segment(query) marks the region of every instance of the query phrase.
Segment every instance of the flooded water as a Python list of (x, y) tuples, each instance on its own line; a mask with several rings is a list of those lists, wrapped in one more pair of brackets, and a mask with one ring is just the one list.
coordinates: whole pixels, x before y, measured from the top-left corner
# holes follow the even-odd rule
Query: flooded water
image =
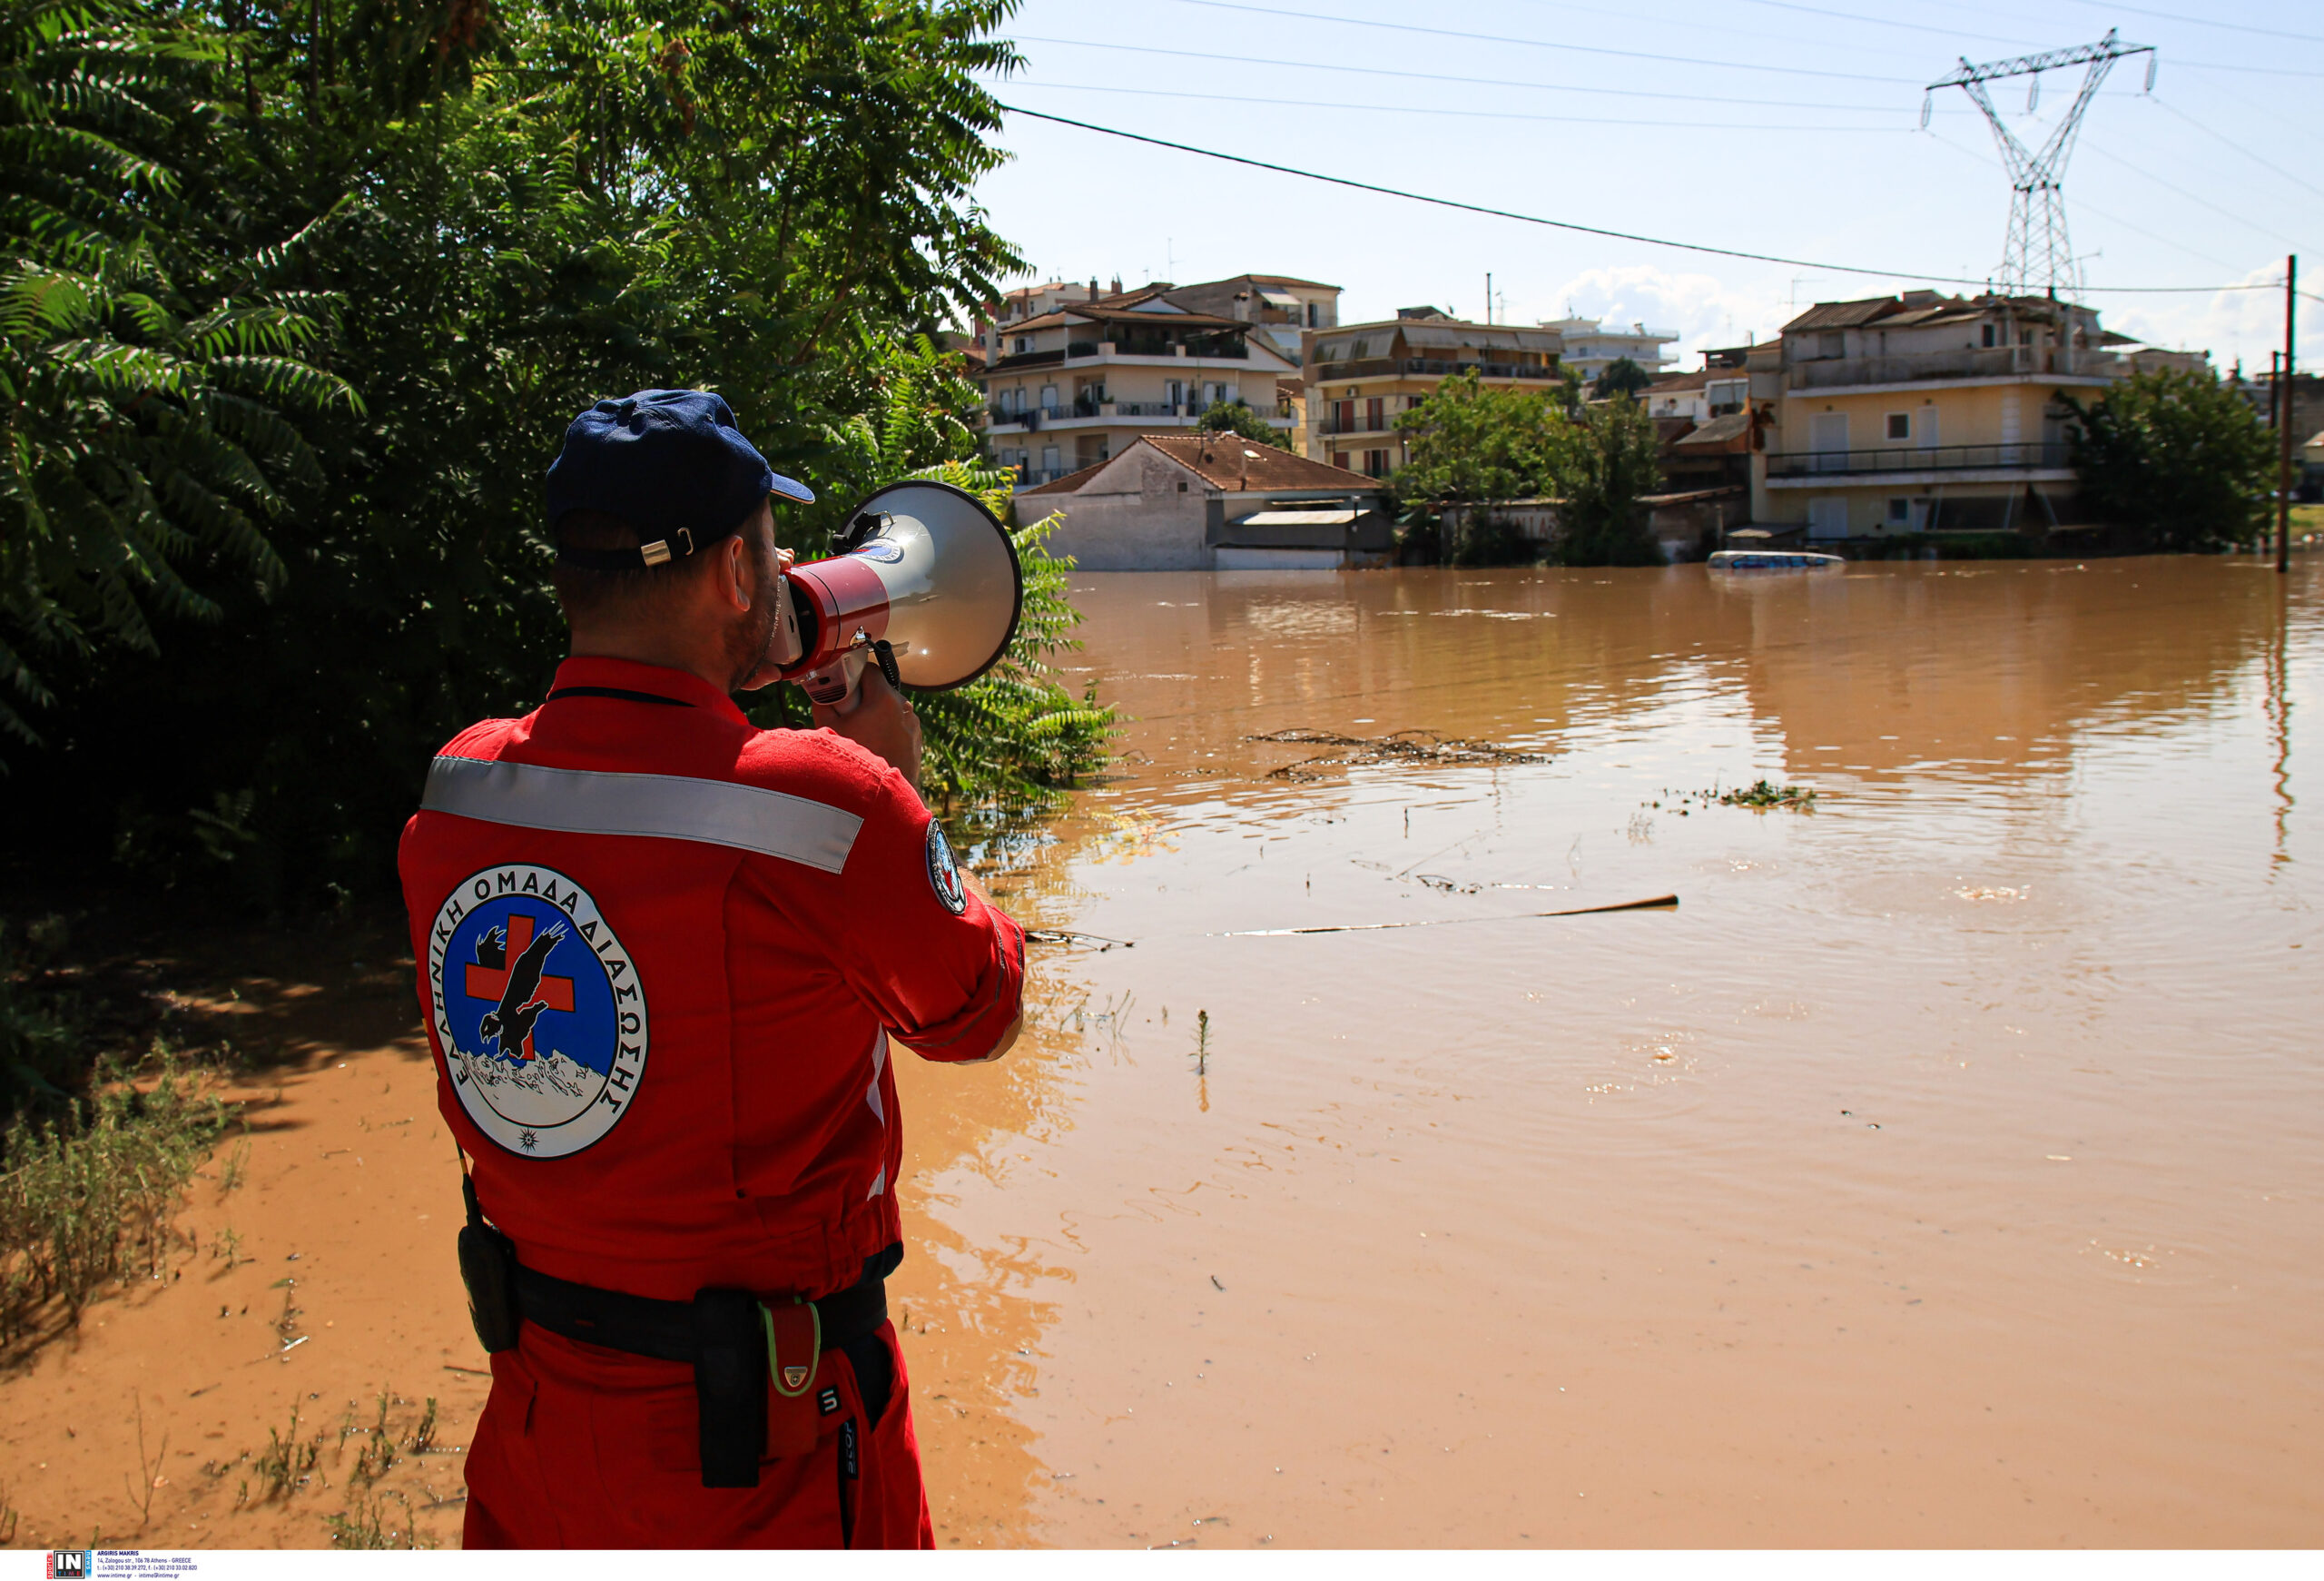
[[(2324, 590), (2312, 563), (2284, 582), (2254, 560), (1892, 566), (1720, 587), (1701, 569), (1077, 576), (1091, 675), (1128, 716), (1124, 766), (997, 884), (1029, 923), (1116, 940), (1038, 951), (1038, 1031), (1001, 1069), (911, 1072), (920, 1255), (939, 1280), (905, 1340), (924, 1395), (980, 1391), (1009, 1428), (932, 1464), (942, 1541), (1115, 1545), (2314, 1544), (2324, 1541), (2324, 1052), (2318, 1036), (2317, 822), (2299, 796), (2324, 746)], [(1541, 756), (1535, 762), (1300, 762), (1333, 749), (1251, 738), (1299, 729), (1372, 738), (1417, 729)], [(1813, 788), (1815, 811), (1752, 811), (1702, 797), (1763, 777)], [(1669, 894), (1679, 909), (1531, 920), (1521, 914)], [(1249, 937), (1230, 933), (1384, 922), (1445, 925)]]

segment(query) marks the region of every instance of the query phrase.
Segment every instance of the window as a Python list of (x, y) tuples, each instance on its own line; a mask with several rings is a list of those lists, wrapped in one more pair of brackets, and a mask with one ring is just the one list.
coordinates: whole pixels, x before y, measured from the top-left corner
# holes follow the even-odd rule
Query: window
[(1347, 452), (1331, 452), (1331, 464), (1343, 469), (1346, 469), (1349, 457)]
[(1996, 326), (1990, 322), (1982, 325), (1982, 343), (1984, 348), (1991, 348), (1995, 346), (1997, 339)]
[(1177, 491), (1182, 493), (1187, 492), (1188, 488), (1187, 483), (1182, 479), (1177, 483)]
[(1924, 450), (1934, 449), (1940, 444), (1939, 410), (1932, 403), (1926, 404), (1918, 411), (1917, 434), (1918, 447)]
[(1366, 404), (1366, 426), (1368, 431), (1379, 431), (1386, 427), (1384, 399), (1376, 397), (1369, 399)]
[(1014, 338), (1013, 351), (1018, 354), (1029, 353), (1032, 348), (1032, 337), (1021, 335)]
[(1320, 327), (1319, 305), (1312, 302), (1305, 305), (1305, 322), (1307, 327), (1312, 328)]
[(1044, 447), (1041, 452), (1042, 470), (1055, 476), (1060, 470), (1059, 462), (1059, 451), (1058, 446)]
[(1889, 499), (1886, 503), (1886, 520), (1892, 526), (1905, 526), (1909, 524), (1911, 510), (1911, 503), (1908, 498), (1898, 497)]
[(1909, 440), (1911, 436), (1911, 415), (1906, 412), (1893, 412), (1886, 415), (1886, 439), (1891, 441), (1900, 441)]
[(1039, 405), (1045, 410), (1054, 410), (1058, 406), (1057, 387), (1053, 384), (1046, 384), (1039, 389)]
[(1185, 383), (1180, 380), (1173, 380), (1166, 382), (1167, 403), (1175, 409), (1185, 401)]
[(1368, 450), (1364, 453), (1365, 460), (1364, 471), (1368, 477), (1382, 478), (1387, 475), (1389, 452), (1384, 449)]
[(1844, 357), (1846, 353), (1846, 340), (1844, 331), (1824, 331), (1819, 336), (1819, 356), (1826, 359), (1833, 359)]

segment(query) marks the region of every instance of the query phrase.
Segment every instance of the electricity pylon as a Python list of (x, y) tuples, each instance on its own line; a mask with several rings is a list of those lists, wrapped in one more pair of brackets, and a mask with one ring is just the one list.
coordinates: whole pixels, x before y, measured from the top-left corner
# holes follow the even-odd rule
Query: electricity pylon
[[(2070, 244), (2062, 189), (2063, 177), (2087, 107), (2117, 59), (2142, 53), (2149, 55), (2145, 90), (2152, 90), (2158, 57), (2152, 46), (2125, 44), (2112, 29), (2096, 44), (1975, 65), (1962, 57), (1957, 70), (1926, 89), (1921, 122), (1924, 130), (1929, 122), (1935, 90), (1961, 86), (1984, 113), (1993, 131), (2014, 187), (2006, 245), (1996, 284), (2006, 294), (2046, 289), (2056, 294), (2076, 295), (2081, 290), (2080, 270)], [(2080, 64), (2087, 64), (2084, 81), (2072, 106), (2038, 153), (2032, 152), (2009, 130), (1994, 106), (1984, 84), (1995, 79), (2030, 76), (2027, 112), (2038, 104), (2040, 73)]]

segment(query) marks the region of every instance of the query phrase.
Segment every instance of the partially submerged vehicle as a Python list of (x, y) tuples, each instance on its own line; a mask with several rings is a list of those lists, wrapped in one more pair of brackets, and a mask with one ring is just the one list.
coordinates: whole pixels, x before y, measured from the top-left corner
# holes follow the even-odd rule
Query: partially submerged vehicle
[(1841, 568), (1847, 562), (1840, 556), (1813, 551), (1761, 548), (1732, 548), (1717, 551), (1707, 561), (1710, 572), (1742, 573), (1817, 570)]

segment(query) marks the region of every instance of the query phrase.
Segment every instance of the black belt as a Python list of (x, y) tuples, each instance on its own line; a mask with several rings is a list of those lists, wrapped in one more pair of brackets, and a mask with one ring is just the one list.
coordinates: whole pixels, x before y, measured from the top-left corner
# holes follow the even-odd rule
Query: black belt
[[(695, 1378), (703, 1485), (711, 1487), (756, 1487), (762, 1454), (768, 1445), (768, 1409), (778, 1310), (797, 1312), (798, 1307), (769, 1308), (744, 1289), (706, 1288), (686, 1301), (654, 1299), (575, 1283), (522, 1266), (511, 1240), (483, 1220), (472, 1179), (463, 1176), (468, 1223), (459, 1235), (460, 1264), (479, 1341), (488, 1353), (517, 1349), (523, 1320), (580, 1343), (691, 1366)], [(894, 1362), (881, 1332), (887, 1320), (883, 1280), (901, 1262), (901, 1243), (866, 1259), (858, 1283), (812, 1302), (814, 1350), (845, 1353), (854, 1375), (868, 1429), (878, 1426), (894, 1388)], [(783, 1390), (783, 1398), (822, 1410), (824, 1396), (804, 1399), (815, 1359), (787, 1350), (783, 1372), (802, 1374)]]
[[(522, 1319), (562, 1337), (635, 1355), (691, 1365), (702, 1359), (695, 1301), (659, 1299), (591, 1287), (556, 1278), (520, 1265), (515, 1270), (517, 1303)], [(852, 1287), (812, 1302), (817, 1312), (823, 1349), (842, 1349), (876, 1335), (888, 1319), (883, 1277), (872, 1274)]]

